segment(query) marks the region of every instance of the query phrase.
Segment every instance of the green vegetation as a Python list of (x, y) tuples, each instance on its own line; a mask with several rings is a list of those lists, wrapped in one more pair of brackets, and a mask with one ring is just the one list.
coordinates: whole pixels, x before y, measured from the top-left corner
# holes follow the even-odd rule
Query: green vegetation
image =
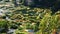
[(10, 10), (14, 12), (10, 14), (12, 15), (7, 15), (9, 16), (11, 20), (9, 21), (6, 20), (2, 18), (2, 21), (0, 21), (0, 28), (5, 28), (10, 29), (11, 28), (16, 29), (14, 33), (15, 34), (28, 34), (28, 32), (29, 34), (28, 29), (34, 30), (34, 33), (37, 34), (52, 34), (59, 31), (57, 30), (60, 29), (59, 26), (60, 28), (60, 19), (58, 18), (60, 18), (59, 14), (60, 16), (59, 11), (57, 12), (53, 15), (50, 13), (53, 13), (49, 10), (51, 9), (46, 9), (38, 8), (34, 8), (26, 7), (25, 5), (25, 9), (23, 5), (23, 7), (19, 6), (20, 7), (16, 7), (16, 9), (12, 10)]
[[(8, 14), (4, 14), (5, 16), (1, 16), (0, 19), (0, 27), (1, 31), (0, 29), (0, 34), (7, 34), (7, 31), (10, 29), (14, 29), (16, 30), (12, 33), (10, 34), (27, 34), (31, 33), (32, 34), (32, 33), (39, 34), (55, 34), (57, 33), (55, 32), (60, 33), (59, 29), (60, 31), (60, 11), (58, 11), (54, 14), (52, 16), (52, 12), (51, 9), (41, 8), (34, 7), (36, 8), (34, 8), (22, 5), (15, 7), (6, 7), (6, 9), (8, 9), (12, 12)], [(9, 17), (8, 21), (6, 18), (5, 18), (6, 16)], [(28, 30), (32, 30), (34, 32), (29, 32)], [(3, 7), (2, 6), (2, 8), (3, 8)], [(9, 12), (9, 11), (8, 10), (8, 12)], [(4, 29), (1, 29), (2, 28)]]

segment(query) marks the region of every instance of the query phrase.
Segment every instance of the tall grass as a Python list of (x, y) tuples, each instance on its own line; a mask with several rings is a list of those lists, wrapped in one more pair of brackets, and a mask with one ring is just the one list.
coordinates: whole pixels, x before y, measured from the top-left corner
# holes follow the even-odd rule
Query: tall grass
[(39, 28), (40, 30), (35, 34), (56, 34), (58, 26), (59, 26), (58, 23), (59, 19), (58, 16), (60, 15), (52, 15), (48, 13), (46, 13), (43, 18), (42, 18), (40, 22)]

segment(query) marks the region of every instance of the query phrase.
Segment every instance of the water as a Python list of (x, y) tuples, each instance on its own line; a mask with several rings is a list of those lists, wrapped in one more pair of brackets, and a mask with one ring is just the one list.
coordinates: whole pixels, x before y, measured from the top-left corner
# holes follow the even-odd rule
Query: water
[(34, 30), (28, 29), (26, 30), (28, 30), (28, 34), (34, 34)]
[(4, 31), (4, 28), (0, 28), (0, 33), (3, 29)]
[(7, 34), (13, 34), (15, 31), (15, 29), (9, 29), (9, 31), (7, 31)]
[(0, 16), (4, 15), (3, 14), (3, 10), (1, 8), (0, 10)]

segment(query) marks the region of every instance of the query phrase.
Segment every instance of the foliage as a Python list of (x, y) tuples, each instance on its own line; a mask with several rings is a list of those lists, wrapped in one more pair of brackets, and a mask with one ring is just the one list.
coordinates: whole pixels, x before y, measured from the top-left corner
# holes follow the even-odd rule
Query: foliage
[(0, 28), (5, 28), (3, 27), (7, 26), (7, 21), (3, 20), (4, 21), (0, 21)]
[[(55, 32), (56, 34), (58, 27), (59, 26), (58, 23), (59, 20), (58, 15), (52, 15), (47, 13), (40, 22), (39, 29), (40, 29), (37, 33), (37, 34), (41, 33), (42, 34), (46, 34), (44, 33), (48, 34), (52, 34), (50, 33), (54, 34), (51, 32)], [(56, 32), (54, 31), (55, 29), (56, 31)]]
[[(5, 19), (4, 20), (4, 21), (1, 20), (0, 22), (0, 26), (1, 28), (5, 28), (6, 25), (8, 29), (15, 29), (15, 30), (14, 34), (28, 34), (30, 32), (26, 31), (24, 31), (29, 29), (34, 30), (34, 33), (39, 34), (51, 34), (52, 33), (53, 34), (53, 32), (57, 32), (58, 32), (58, 31), (60, 28), (60, 15), (59, 17), (60, 13), (59, 14), (60, 11), (55, 13), (55, 14), (52, 15), (51, 13), (52, 13), (51, 9), (41, 8), (34, 8), (22, 5), (21, 6), (13, 7), (15, 8), (12, 7), (13, 10), (10, 10), (13, 12), (9, 15), (8, 16), (10, 20), (9, 21)], [(1, 19), (2, 19), (4, 18), (0, 18)], [(55, 30), (56, 31), (54, 31), (54, 30)]]

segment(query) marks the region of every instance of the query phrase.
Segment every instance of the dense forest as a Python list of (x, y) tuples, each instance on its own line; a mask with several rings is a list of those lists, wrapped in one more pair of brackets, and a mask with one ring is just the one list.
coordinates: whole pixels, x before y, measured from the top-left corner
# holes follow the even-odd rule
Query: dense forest
[(60, 0), (0, 0), (0, 34), (60, 34)]

